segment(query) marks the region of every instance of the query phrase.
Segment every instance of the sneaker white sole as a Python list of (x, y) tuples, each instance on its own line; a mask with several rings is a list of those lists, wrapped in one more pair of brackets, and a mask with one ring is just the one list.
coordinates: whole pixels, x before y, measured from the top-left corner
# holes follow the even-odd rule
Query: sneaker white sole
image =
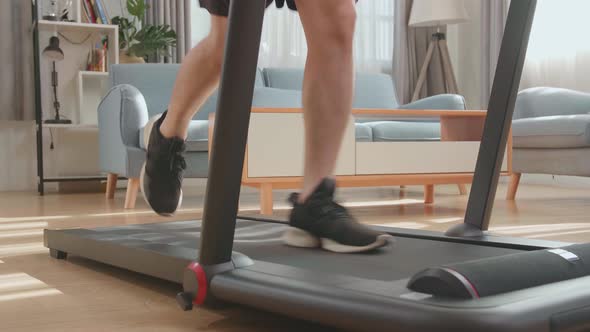
[[(154, 212), (155, 212), (155, 210), (151, 205), (145, 194), (144, 186), (145, 166), (145, 162), (141, 169), (140, 178), (140, 187), (143, 199)], [(183, 192), (181, 188), (180, 193), (180, 195), (178, 204), (176, 210), (177, 210), (181, 207), (183, 199)], [(167, 217), (170, 217), (174, 215), (174, 213), (158, 213), (159, 215)]]
[(356, 246), (344, 245), (333, 240), (325, 238), (319, 238), (303, 230), (297, 228), (291, 227), (283, 234), (282, 240), (285, 244), (293, 247), (312, 248), (316, 248), (320, 247), (325, 250), (337, 253), (357, 253), (371, 251), (385, 246), (394, 240), (391, 235), (385, 234), (378, 236), (375, 242), (365, 246)]
[(321, 241), (319, 238), (312, 235), (310, 233), (298, 228), (292, 227), (285, 231), (282, 237), (283, 242), (289, 246), (305, 248), (316, 248), (321, 246)]

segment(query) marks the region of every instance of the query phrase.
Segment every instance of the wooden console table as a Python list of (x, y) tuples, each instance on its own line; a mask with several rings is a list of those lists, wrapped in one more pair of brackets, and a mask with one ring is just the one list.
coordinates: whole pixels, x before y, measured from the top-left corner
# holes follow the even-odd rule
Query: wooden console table
[[(440, 120), (441, 141), (360, 142), (356, 142), (354, 122), (352, 118), (346, 131), (335, 173), (338, 187), (360, 187), (406, 185), (424, 185), (424, 200), (426, 204), (434, 202), (434, 186), (441, 184), (458, 184), (462, 194), (466, 194), (464, 185), (471, 183), (475, 166), (485, 119), (486, 111), (438, 110), (399, 110), (355, 109), (352, 117), (378, 121), (387, 120), (394, 121), (409, 120), (418, 118)], [(273, 212), (273, 189), (296, 189), (302, 186), (304, 146), (303, 113), (301, 109), (281, 108), (254, 108), (252, 112), (242, 180), (243, 185), (259, 188), (260, 192), (261, 213), (267, 215)], [(511, 175), (512, 145), (511, 134), (501, 175)], [(209, 142), (211, 143), (214, 124), (214, 114), (210, 118)]]

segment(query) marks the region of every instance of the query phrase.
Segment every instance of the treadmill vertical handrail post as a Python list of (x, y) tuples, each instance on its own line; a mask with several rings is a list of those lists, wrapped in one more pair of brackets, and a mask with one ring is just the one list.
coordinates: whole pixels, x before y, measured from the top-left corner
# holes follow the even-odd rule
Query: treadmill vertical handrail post
[(501, 46), (494, 80), (491, 92), (486, 119), (470, 194), (466, 211), (464, 223), (448, 230), (447, 235), (456, 236), (473, 236), (482, 235), (481, 231), (488, 229), (501, 169), (503, 162), (522, 73), (536, 6), (537, 0), (520, 0), (511, 2)]
[(205, 201), (199, 262), (203, 265), (213, 265), (225, 263), (231, 260), (238, 207), (244, 159), (255, 80), (264, 13), (266, 6), (266, 0), (232, 0), (230, 6), (226, 44), (216, 114), (216, 118)]

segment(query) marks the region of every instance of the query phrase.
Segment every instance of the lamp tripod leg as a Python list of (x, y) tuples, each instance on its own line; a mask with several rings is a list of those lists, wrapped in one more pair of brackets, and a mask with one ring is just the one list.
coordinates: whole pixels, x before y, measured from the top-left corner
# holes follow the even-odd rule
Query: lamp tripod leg
[(419, 99), (420, 93), (426, 80), (428, 70), (433, 54), (436, 40), (432, 39), (429, 45), (425, 59), (423, 64), (421, 68), (417, 83), (411, 101), (413, 102)]

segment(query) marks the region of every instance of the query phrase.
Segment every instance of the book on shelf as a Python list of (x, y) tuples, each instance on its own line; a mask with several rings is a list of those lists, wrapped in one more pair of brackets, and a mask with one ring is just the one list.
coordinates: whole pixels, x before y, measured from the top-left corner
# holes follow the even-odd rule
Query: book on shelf
[(103, 1), (101, 0), (94, 0), (96, 4), (97, 13), (101, 20), (103, 24), (111, 24), (110, 19), (107, 14), (106, 7)]
[(97, 6), (96, 4), (96, 0), (90, 0), (93, 12), (96, 18), (96, 23), (101, 24), (103, 23), (101, 18), (98, 12)]
[(91, 0), (82, 0), (82, 1), (84, 16), (87, 19), (88, 23), (97, 23), (96, 15), (95, 15), (93, 7)]

